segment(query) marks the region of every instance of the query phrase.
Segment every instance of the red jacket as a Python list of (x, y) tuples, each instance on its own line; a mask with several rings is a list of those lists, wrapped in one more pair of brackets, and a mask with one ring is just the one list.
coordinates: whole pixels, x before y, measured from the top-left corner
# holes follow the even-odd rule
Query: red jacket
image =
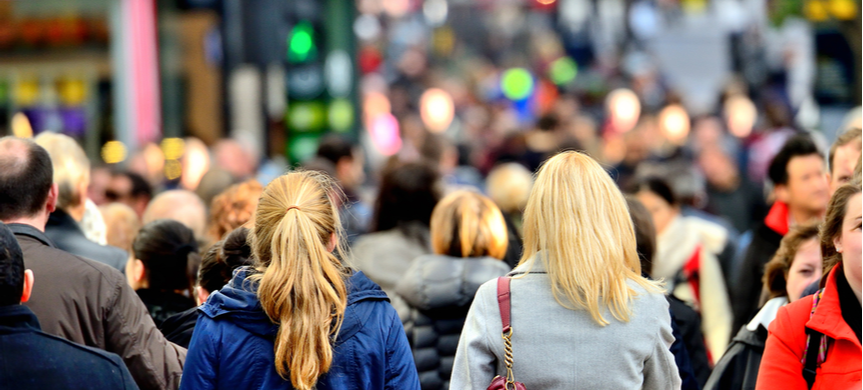
[(801, 362), (806, 346), (805, 327), (821, 332), (830, 339), (827, 351), (826, 359), (817, 370), (817, 374), (813, 389), (835, 389), (840, 390), (861, 388), (861, 345), (855, 334), (842, 317), (836, 282), (836, 273), (842, 271), (841, 265), (834, 268), (830, 273), (820, 302), (814, 315), (810, 318), (813, 296), (807, 296), (780, 309), (770, 327), (757, 381), (756, 390), (775, 389), (780, 388), (784, 390), (807, 389), (807, 385), (802, 375), (803, 364)]

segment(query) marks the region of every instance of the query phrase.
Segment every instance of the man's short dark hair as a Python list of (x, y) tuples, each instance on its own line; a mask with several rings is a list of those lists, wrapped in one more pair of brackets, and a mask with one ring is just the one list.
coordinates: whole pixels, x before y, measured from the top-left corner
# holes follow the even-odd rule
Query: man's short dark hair
[(671, 206), (675, 206), (679, 204), (680, 201), (667, 181), (659, 177), (652, 176), (641, 179), (634, 184), (628, 193), (635, 194), (642, 191), (648, 191), (660, 197)]
[[(0, 220), (4, 220), (35, 215), (44, 205), (53, 182), (53, 169), (50, 157), (46, 150), (31, 140), (12, 137), (2, 137), (0, 141)], [(11, 153), (2, 147), (17, 142), (25, 146), (26, 150), (24, 157), (17, 153)]]
[(145, 178), (138, 174), (133, 172), (126, 171), (122, 171), (117, 174), (127, 177), (130, 181), (132, 185), (130, 196), (134, 198), (145, 196), (149, 199), (153, 198), (152, 197), (152, 189), (150, 185)]
[(787, 167), (792, 158), (813, 155), (817, 155), (823, 157), (817, 146), (810, 136), (803, 134), (790, 137), (786, 142), (770, 163), (768, 171), (768, 176), (774, 185), (785, 185), (788, 181), (788, 174)]
[(353, 159), (354, 155), (353, 154), (354, 145), (346, 139), (340, 136), (332, 135), (323, 138), (319, 144), (317, 152), (317, 156), (325, 159), (336, 165), (343, 158)]
[(24, 274), (25, 270), (22, 250), (19, 245), (14, 235), (6, 225), (0, 222), (0, 306), (7, 306), (20, 304), (24, 285)]

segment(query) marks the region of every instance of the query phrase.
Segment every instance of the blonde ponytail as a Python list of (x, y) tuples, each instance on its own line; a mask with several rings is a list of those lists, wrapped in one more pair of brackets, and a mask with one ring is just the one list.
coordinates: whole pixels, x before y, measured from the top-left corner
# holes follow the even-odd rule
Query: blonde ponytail
[[(254, 216), (255, 226), (250, 240), (259, 273), (253, 276), (260, 281), (257, 294), (265, 312), (273, 322), (279, 324), (274, 349), (276, 370), (286, 381), (289, 377), (293, 387), (301, 390), (313, 388), (320, 376), (329, 370), (333, 357), (332, 344), (341, 326), (347, 302), (346, 279), (349, 273), (329, 247), (333, 237), (339, 235), (341, 228), (335, 204), (331, 197), (336, 195), (336, 188), (326, 175), (310, 171), (289, 173), (276, 179), (264, 190)], [(341, 247), (337, 244), (336, 248), (340, 253)]]

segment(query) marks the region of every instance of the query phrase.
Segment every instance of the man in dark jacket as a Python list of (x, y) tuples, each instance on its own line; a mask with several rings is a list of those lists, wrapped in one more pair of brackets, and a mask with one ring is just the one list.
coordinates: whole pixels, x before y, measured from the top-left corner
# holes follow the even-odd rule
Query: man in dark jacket
[(739, 280), (734, 284), (738, 286), (732, 293), (732, 304), (734, 312), (734, 324), (732, 329), (739, 329), (757, 313), (762, 289), (762, 279), (765, 265), (773, 256), (778, 249), (782, 238), (788, 231), (789, 227), (795, 224), (823, 218), (829, 199), (828, 184), (823, 156), (811, 138), (806, 135), (800, 135), (789, 139), (770, 164), (768, 174), (774, 186), (775, 201), (763, 223), (757, 227), (743, 261), (741, 267)]
[(53, 166), (53, 181), (58, 187), (56, 209), (52, 212), (45, 228), (45, 234), (61, 250), (106, 264), (124, 273), (128, 255), (124, 250), (110, 246), (101, 245), (88, 239), (79, 225), (84, 215), (90, 171), (90, 163), (83, 150), (74, 139), (62, 134), (45, 132), (34, 140), (48, 152)]
[(186, 350), (168, 342), (155, 326), (146, 309), (120, 272), (104, 264), (82, 258), (59, 250), (42, 231), (56, 203), (58, 188), (52, 181), (53, 172), (49, 156), (44, 149), (31, 141), (12, 137), (0, 138), (0, 218), (15, 234), (23, 251), (25, 263), (40, 280), (26, 305), (38, 316), (45, 332), (81, 344), (120, 354), (141, 389), (172, 389), (178, 386)]
[(0, 223), (0, 368), (0, 382), (3, 388), (26, 389), (138, 389), (121, 358), (114, 354), (87, 347), (41, 332), (38, 320), (31, 310), (21, 304), (30, 298), (34, 282), (33, 272), (25, 269), (22, 251), (13, 234), (6, 226)]

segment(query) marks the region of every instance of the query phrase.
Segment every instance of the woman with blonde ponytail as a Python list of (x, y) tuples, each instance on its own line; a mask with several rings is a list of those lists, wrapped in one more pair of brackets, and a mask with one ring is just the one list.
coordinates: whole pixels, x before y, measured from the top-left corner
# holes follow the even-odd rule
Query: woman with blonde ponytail
[(254, 215), (255, 226), (249, 237), (256, 266), (239, 268), (230, 283), (214, 294), (199, 309), (201, 314), (192, 337), (180, 389), (419, 389), (418, 377), (403, 328), (385, 293), (361, 272), (355, 272), (340, 260), (344, 257), (339, 239), (343, 236), (334, 198), (339, 192), (328, 176), (314, 172), (292, 172), (276, 179), (265, 188)]

